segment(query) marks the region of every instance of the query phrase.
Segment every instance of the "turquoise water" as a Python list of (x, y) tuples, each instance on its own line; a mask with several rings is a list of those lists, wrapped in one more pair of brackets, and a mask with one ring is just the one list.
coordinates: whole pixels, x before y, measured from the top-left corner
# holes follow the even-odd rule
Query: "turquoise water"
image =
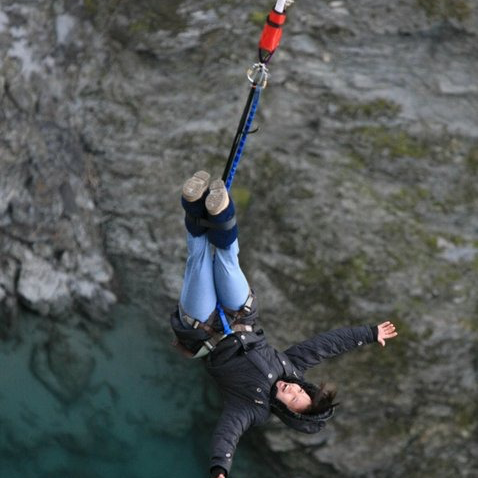
[[(112, 331), (99, 335), (94, 342), (82, 331), (58, 324), (54, 327), (67, 336), (71, 347), (81, 347), (82, 354), (94, 357), (95, 367), (87, 385), (77, 398), (68, 404), (63, 403), (31, 373), (32, 346), (46, 342), (51, 333), (39, 317), (25, 315), (21, 321), (22, 343), (0, 343), (1, 376), (0, 387), (0, 476), (7, 478), (160, 478), (174, 476), (178, 478), (196, 478), (208, 476), (208, 462), (209, 440), (219, 409), (218, 395), (200, 363), (191, 362), (178, 355), (170, 346), (170, 336), (162, 326), (119, 310), (117, 325)], [(234, 477), (247, 477), (263, 468), (262, 475), (268, 477), (268, 472), (246, 437), (235, 460)]]

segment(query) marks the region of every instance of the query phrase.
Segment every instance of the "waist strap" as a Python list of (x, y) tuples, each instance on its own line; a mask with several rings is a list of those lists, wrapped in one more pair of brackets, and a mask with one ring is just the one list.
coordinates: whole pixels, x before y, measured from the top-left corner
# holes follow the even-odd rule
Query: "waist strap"
[[(186, 356), (190, 358), (198, 358), (203, 357), (215, 349), (218, 344), (231, 333), (242, 332), (254, 332), (254, 320), (250, 320), (248, 324), (246, 318), (253, 312), (253, 306), (255, 298), (254, 294), (251, 289), (245, 303), (240, 310), (236, 311), (225, 309), (228, 319), (228, 330), (224, 329), (219, 329), (220, 325), (217, 323), (218, 317), (218, 313), (217, 308), (204, 323), (190, 316), (183, 310), (179, 303), (179, 313), (178, 317), (183, 327), (188, 325), (194, 330), (201, 330), (207, 334), (201, 333), (201, 337), (198, 341), (201, 346), (199, 350), (195, 353), (182, 343), (177, 335), (178, 339), (174, 345)], [(208, 338), (204, 341), (204, 335)], [(198, 348), (194, 347), (195, 351)]]
[[(203, 330), (212, 335), (220, 335), (206, 322), (200, 322), (199, 320), (192, 318), (185, 314), (184, 313), (181, 317), (182, 320), (191, 326), (195, 329), (199, 328)], [(239, 324), (235, 324), (230, 327), (235, 332), (253, 332), (253, 326), (249, 325)]]
[[(213, 351), (222, 340), (228, 336), (227, 334), (223, 334), (215, 332), (210, 326), (205, 323), (202, 323), (185, 315), (181, 318), (187, 323), (195, 328), (199, 328), (205, 330), (210, 336), (210, 338), (204, 341), (202, 346), (194, 355), (190, 352), (186, 354), (191, 358), (200, 358), (205, 356), (209, 353)], [(253, 326), (249, 325), (239, 324), (235, 324), (230, 328), (235, 332), (253, 332), (254, 330)]]

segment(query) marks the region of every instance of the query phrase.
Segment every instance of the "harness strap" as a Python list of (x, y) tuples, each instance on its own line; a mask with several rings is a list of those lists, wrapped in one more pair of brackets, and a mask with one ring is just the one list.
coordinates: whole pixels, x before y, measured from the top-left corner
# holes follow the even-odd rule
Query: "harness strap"
[(235, 322), (252, 311), (254, 296), (250, 289), (248, 297), (243, 307), (238, 311), (228, 311), (228, 315), (232, 316), (231, 324), (227, 323), (227, 319), (219, 303), (216, 308), (217, 313), (222, 314), (221, 320), (224, 329), (224, 333), (218, 332), (211, 326), (217, 316), (213, 312), (206, 322), (202, 322), (189, 316), (180, 308), (181, 315), (181, 320), (189, 325), (194, 329), (200, 329), (205, 331), (210, 337), (204, 341), (202, 346), (195, 355), (185, 348), (181, 346), (179, 342), (175, 342), (175, 346), (181, 349), (185, 354), (191, 358), (199, 358), (203, 357), (215, 349), (218, 344), (225, 338), (230, 335), (237, 332), (254, 332), (254, 326)]
[[(221, 336), (225, 337), (227, 334), (221, 334), (217, 332), (210, 326), (206, 323), (190, 317), (187, 315), (182, 315), (181, 319), (195, 329), (199, 328), (205, 331), (213, 337), (216, 336)], [(241, 324), (232, 324), (231, 328), (233, 332), (253, 332), (253, 326), (249, 325)], [(209, 340), (205, 342), (211, 342)]]
[[(182, 319), (195, 328), (199, 328), (204, 330), (212, 336), (203, 342), (202, 347), (194, 354), (193, 354), (179, 343), (177, 340), (174, 345), (181, 348), (184, 354), (193, 359), (201, 358), (212, 352), (221, 341), (229, 335), (225, 334), (221, 334), (214, 331), (210, 332), (211, 328), (204, 323), (198, 321), (187, 316), (183, 316)], [(254, 330), (252, 325), (236, 324), (231, 327), (233, 332), (253, 332)]]
[(252, 306), (254, 301), (254, 296), (250, 290), (249, 293), (247, 300), (241, 309), (237, 311), (235, 311), (225, 308), (226, 313), (231, 316), (232, 316), (233, 320), (233, 323), (244, 316), (250, 314), (252, 310)]
[(186, 212), (186, 217), (187, 221), (197, 226), (201, 226), (212, 229), (222, 230), (226, 231), (232, 229), (237, 223), (235, 215), (227, 221), (219, 223), (213, 223), (204, 218), (201, 218), (193, 216)]

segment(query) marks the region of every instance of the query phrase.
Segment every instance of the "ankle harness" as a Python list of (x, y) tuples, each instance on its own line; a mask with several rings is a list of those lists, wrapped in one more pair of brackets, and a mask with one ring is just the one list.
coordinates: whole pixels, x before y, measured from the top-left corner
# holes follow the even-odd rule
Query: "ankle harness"
[(231, 219), (224, 222), (218, 223), (214, 223), (204, 218), (200, 217), (196, 217), (186, 212), (186, 217), (187, 221), (194, 225), (209, 228), (211, 229), (224, 230), (226, 231), (232, 229), (237, 223), (235, 214)]

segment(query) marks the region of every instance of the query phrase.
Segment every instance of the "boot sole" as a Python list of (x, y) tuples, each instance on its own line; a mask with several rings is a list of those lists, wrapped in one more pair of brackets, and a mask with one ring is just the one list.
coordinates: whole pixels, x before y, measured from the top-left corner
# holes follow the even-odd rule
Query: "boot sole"
[(229, 203), (229, 197), (223, 181), (221, 179), (217, 179), (212, 181), (210, 185), (210, 192), (206, 198), (205, 205), (207, 210), (209, 214), (214, 216), (219, 214), (226, 209)]
[(193, 202), (199, 200), (207, 190), (209, 186), (210, 174), (204, 171), (198, 171), (190, 178), (184, 183), (183, 187), (182, 194), (185, 200), (189, 202)]

